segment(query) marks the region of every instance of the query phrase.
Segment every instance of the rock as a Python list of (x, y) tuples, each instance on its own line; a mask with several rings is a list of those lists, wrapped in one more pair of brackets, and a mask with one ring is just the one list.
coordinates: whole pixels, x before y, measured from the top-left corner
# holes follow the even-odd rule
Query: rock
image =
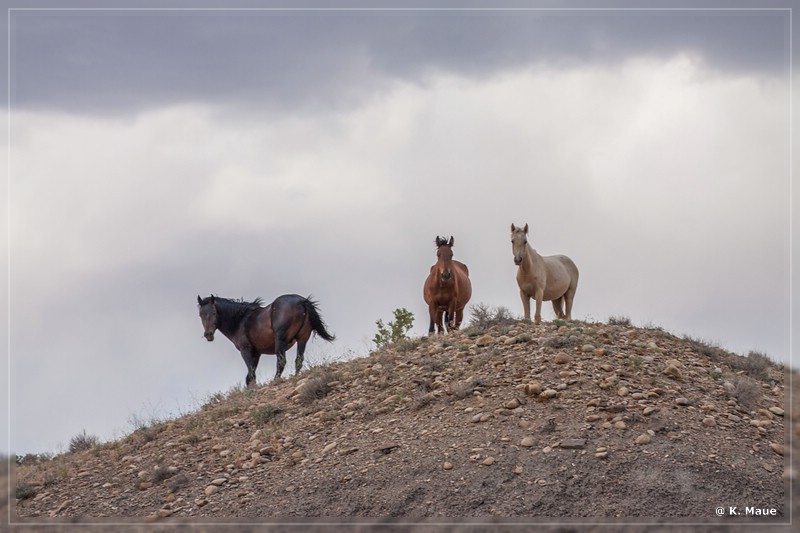
[(556, 364), (565, 364), (569, 363), (573, 360), (572, 357), (564, 352), (558, 352), (553, 358), (553, 362)]
[(536, 382), (525, 384), (524, 389), (525, 394), (531, 396), (538, 396), (542, 391), (541, 383)]
[(443, 467), (444, 470), (450, 470), (453, 468), (453, 464), (449, 462), (444, 462)]
[(619, 429), (625, 429), (627, 426), (625, 422), (623, 421), (618, 421), (613, 424), (613, 425), (614, 428)]
[(652, 413), (656, 411), (656, 408), (652, 406), (646, 406), (642, 412), (642, 413), (644, 416), (648, 416), (652, 414)]
[(690, 402), (687, 398), (683, 397), (678, 397), (680, 398), (676, 398), (675, 403), (680, 406), (686, 406), (690, 405)]
[(608, 372), (612, 372), (614, 369), (612, 365), (606, 363), (601, 365), (600, 364), (600, 368), (605, 371)]
[(527, 436), (522, 439), (520, 443), (520, 446), (527, 447), (533, 447), (535, 444), (535, 440), (533, 437)]
[(552, 389), (547, 389), (540, 393), (539, 398), (544, 399), (550, 399), (556, 396), (558, 393), (556, 390)]
[(623, 397), (628, 395), (629, 391), (630, 390), (626, 387), (622, 386), (617, 391), (617, 395)]
[(517, 465), (514, 470), (514, 474), (519, 475), (521, 475), (522, 474), (524, 470), (523, 466), (519, 465)]
[(585, 417), (585, 419), (586, 422), (593, 422), (597, 421), (601, 419), (601, 416), (600, 416), (596, 414), (592, 414)]
[(775, 406), (769, 408), (769, 412), (773, 413), (775, 415), (780, 416), (784, 416), (784, 409), (783, 409), (779, 407)]
[(599, 356), (604, 356), (606, 353), (606, 349), (602, 348), (598, 348), (594, 350), (594, 355)]
[(477, 339), (475, 342), (475, 345), (481, 347), (489, 345), (493, 343), (493, 338), (490, 334), (485, 334)]
[(486, 457), (483, 461), (482, 464), (488, 466), (495, 464), (495, 460), (493, 457), (489, 456), (490, 457)]
[(322, 449), (322, 453), (325, 454), (329, 452), (335, 448), (338, 444), (338, 441), (335, 441), (328, 444)]
[(505, 403), (504, 407), (507, 409), (511, 410), (515, 409), (520, 406), (520, 402), (516, 398)]
[(159, 518), (166, 518), (172, 515), (174, 511), (167, 509), (159, 509), (158, 514)]
[(213, 485), (220, 486), (227, 482), (228, 480), (225, 478), (218, 478), (211, 481), (212, 486)]
[(204, 492), (206, 496), (210, 496), (218, 492), (219, 488), (217, 485), (209, 485), (205, 488)]
[(586, 443), (586, 439), (568, 439), (561, 442), (560, 447), (563, 449), (583, 449)]
[(663, 374), (671, 378), (679, 381), (682, 380), (682, 376), (681, 372), (677, 366), (672, 365), (668, 365), (663, 369)]
[(582, 352), (585, 353), (589, 353), (594, 352), (595, 348), (592, 344), (584, 344), (582, 347)]
[(651, 439), (650, 435), (645, 433), (638, 436), (635, 440), (635, 444), (640, 445), (645, 445), (650, 443)]
[(780, 444), (771, 442), (769, 445), (772, 450), (777, 454), (783, 456), (785, 451), (784, 446)]
[(148, 489), (152, 487), (154, 483), (150, 482), (140, 482), (138, 486), (139, 490), (143, 491)]
[(708, 416), (710, 417), (705, 417), (702, 421), (703, 426), (712, 427), (717, 426), (715, 418)]

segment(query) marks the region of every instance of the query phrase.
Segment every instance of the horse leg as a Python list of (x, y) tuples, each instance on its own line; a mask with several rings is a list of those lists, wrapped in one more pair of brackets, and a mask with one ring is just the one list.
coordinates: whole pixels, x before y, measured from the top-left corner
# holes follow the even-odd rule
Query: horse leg
[(286, 365), (286, 340), (276, 335), (275, 343), (277, 360), (276, 365), (276, 373), (274, 377), (274, 381), (280, 378), (284, 369)]
[(458, 330), (459, 329), (463, 319), (463, 308), (459, 308), (461, 309), (457, 309), (455, 313), (454, 330)]
[(524, 312), (524, 320), (529, 321), (531, 320), (530, 315), (530, 298), (524, 290), (520, 289), (520, 296), (522, 301)]
[(443, 319), (447, 312), (441, 310), (437, 308), (436, 313), (436, 320), (437, 334), (441, 334), (445, 333), (445, 328), (443, 324)]
[(562, 305), (564, 301), (564, 297), (562, 296), (552, 301), (553, 307), (557, 318), (562, 319), (565, 317)]
[(256, 380), (256, 369), (261, 355), (251, 349), (245, 348), (240, 352), (248, 370), (246, 377), (246, 386), (248, 387)]
[(566, 307), (565, 317), (567, 320), (571, 320), (571, 313), (575, 292), (576, 292), (574, 288), (570, 288), (564, 296), (565, 303)]
[(295, 362), (295, 374), (299, 374), (302, 368), (304, 360), (304, 352), (308, 339), (302, 341), (298, 340), (297, 347), (297, 354)]
[(534, 324), (539, 325), (541, 322), (541, 309), (543, 298), (543, 290), (538, 290), (535, 295), (535, 307)]
[(434, 333), (435, 329), (436, 319), (436, 315), (438, 312), (437, 308), (433, 305), (429, 305), (429, 315), (430, 321), (428, 334), (431, 335)]

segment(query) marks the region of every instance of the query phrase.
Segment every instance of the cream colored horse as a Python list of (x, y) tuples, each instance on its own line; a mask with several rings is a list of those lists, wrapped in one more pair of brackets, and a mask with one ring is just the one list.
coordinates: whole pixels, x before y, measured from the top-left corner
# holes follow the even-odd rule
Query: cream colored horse
[[(535, 324), (541, 324), (541, 307), (542, 301), (552, 301), (557, 318), (564, 318), (570, 321), (573, 301), (577, 286), (579, 274), (577, 267), (571, 259), (564, 255), (540, 256), (528, 243), (528, 224), (523, 229), (511, 224), (511, 241), (515, 264), (519, 267), (516, 277), (524, 309), (524, 319), (530, 321), (530, 297), (536, 300), (535, 314)], [(562, 303), (566, 306), (565, 312)]]

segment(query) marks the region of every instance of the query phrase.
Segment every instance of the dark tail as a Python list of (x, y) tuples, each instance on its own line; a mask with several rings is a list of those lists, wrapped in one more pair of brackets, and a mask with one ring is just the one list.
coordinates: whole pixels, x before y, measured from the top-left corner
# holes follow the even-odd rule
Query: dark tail
[(335, 340), (335, 336), (327, 331), (326, 325), (320, 315), (317, 302), (313, 301), (310, 296), (303, 300), (303, 305), (310, 319), (313, 331), (325, 340), (330, 341)]

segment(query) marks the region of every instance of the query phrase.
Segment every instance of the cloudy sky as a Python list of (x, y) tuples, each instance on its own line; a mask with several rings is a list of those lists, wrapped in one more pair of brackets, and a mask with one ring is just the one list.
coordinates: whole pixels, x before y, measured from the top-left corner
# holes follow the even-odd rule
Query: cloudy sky
[[(638, 9), (388, 10), (171, 10), (143, 8), (219, 6), (213, 2), (122, 2), (139, 10), (9, 10), (7, 131), (8, 201), (8, 311), (2, 306), (9, 362), (0, 372), (10, 385), (10, 408), (0, 419), (11, 430), (0, 451), (62, 451), (81, 429), (105, 439), (122, 436), (137, 421), (185, 413), (244, 380), (245, 368), (237, 351), (223, 336), (208, 344), (197, 314), (196, 295), (273, 299), (283, 293), (313, 294), (337, 342), (312, 341), (306, 358), (313, 363), (368, 354), (377, 318), (387, 321), (398, 306), (415, 313), (415, 336), (428, 331), (422, 284), (435, 256), (435, 236), (455, 236), (455, 257), (471, 267), (473, 300), (522, 314), (509, 239), (510, 223), (530, 224), (532, 245), (542, 254), (569, 254), (581, 270), (573, 317), (603, 323), (613, 314), (714, 342), (740, 354), (755, 350), (797, 367), (790, 357), (791, 205), (791, 31), (789, 10), (646, 10), (647, 2), (628, 2)], [(505, 5), (527, 8), (582, 7), (583, 3), (516, 1)], [(263, 356), (257, 379), (265, 384), (274, 374), (274, 357)], [(115, 2), (74, 2), (72, 7), (111, 7)], [(292, 3), (250, 1), (242, 7), (273, 7)], [(417, 2), (421, 8), (446, 7), (446, 2)], [(543, 307), (544, 320), (553, 320), (550, 304)], [(722, 9), (742, 3), (708, 2)]]

